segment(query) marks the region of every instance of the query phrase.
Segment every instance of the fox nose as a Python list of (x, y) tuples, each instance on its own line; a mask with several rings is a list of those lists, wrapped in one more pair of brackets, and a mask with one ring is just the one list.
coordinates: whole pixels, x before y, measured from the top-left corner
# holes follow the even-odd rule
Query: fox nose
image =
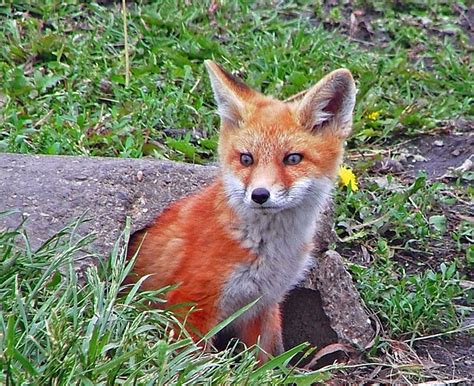
[(257, 188), (252, 191), (251, 197), (253, 201), (259, 204), (263, 204), (264, 203), (268, 200), (270, 196), (270, 192), (267, 189), (263, 188)]

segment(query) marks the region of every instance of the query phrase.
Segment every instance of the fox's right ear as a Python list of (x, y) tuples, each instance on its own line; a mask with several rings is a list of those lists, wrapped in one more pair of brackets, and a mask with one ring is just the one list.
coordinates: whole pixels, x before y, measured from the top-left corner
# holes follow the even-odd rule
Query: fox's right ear
[(249, 87), (236, 77), (224, 70), (221, 66), (210, 60), (206, 60), (204, 63), (208, 71), (216, 102), (217, 102), (218, 110), (223, 125), (227, 125), (233, 127), (238, 127), (241, 120), (242, 120), (246, 101), (248, 101), (256, 92)]
[(356, 89), (354, 81), (350, 72), (346, 69), (340, 69), (332, 72), (320, 80), (316, 85), (309, 89), (307, 93), (299, 103), (297, 113), (299, 122), (310, 131), (315, 133), (326, 127), (331, 128), (333, 132), (343, 138), (347, 137), (351, 130), (352, 126), (352, 117), (356, 95)]

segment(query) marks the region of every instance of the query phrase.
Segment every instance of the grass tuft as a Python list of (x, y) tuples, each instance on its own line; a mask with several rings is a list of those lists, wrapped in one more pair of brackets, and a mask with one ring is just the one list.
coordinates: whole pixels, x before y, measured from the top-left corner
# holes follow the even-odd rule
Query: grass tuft
[[(133, 264), (125, 261), (124, 241), (128, 239), (128, 227), (122, 234), (108, 260), (98, 266), (87, 269), (86, 284), (80, 285), (74, 267), (74, 257), (93, 240), (89, 237), (79, 237), (74, 233), (79, 223), (74, 223), (62, 230), (33, 254), (29, 247), (23, 227), (0, 233), (0, 365), (4, 371), (0, 374), (0, 382), (8, 384), (78, 383), (89, 384), (105, 383), (109, 384), (122, 383), (188, 384), (261, 383), (280, 384), (286, 379), (298, 380), (308, 384), (326, 379), (326, 373), (320, 371), (301, 373), (288, 366), (289, 361), (297, 354), (306, 349), (307, 345), (303, 344), (271, 360), (263, 367), (258, 368), (254, 348), (246, 348), (238, 352), (231, 347), (221, 352), (205, 351), (184, 334), (178, 337), (171, 333), (171, 326), (179, 324), (170, 311), (145, 307), (151, 301), (158, 301), (167, 289), (151, 292), (138, 292), (139, 283), (128, 289), (127, 295), (120, 296), (123, 291), (122, 282)], [(219, 330), (215, 328), (206, 338), (210, 337)], [(19, 238), (26, 243), (20, 248)]]

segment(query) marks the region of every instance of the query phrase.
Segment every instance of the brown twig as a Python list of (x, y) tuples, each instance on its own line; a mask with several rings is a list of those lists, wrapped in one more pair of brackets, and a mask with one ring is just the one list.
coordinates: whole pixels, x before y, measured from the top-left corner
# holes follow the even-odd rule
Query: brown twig
[(41, 118), (35, 123), (33, 127), (35, 128), (40, 126), (47, 121), (52, 114), (53, 114), (54, 110), (50, 109), (47, 114)]
[(300, 92), (291, 96), (283, 101), (283, 102), (288, 103), (295, 101), (304, 97), (304, 96), (308, 91), (308, 89)]

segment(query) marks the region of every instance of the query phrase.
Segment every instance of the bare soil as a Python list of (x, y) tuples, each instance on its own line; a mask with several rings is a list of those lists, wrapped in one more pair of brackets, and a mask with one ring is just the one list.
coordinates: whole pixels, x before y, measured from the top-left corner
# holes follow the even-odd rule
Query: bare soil
[(474, 383), (474, 336), (467, 333), (460, 333), (448, 338), (432, 338), (415, 344), (416, 352), (423, 361), (430, 375), (437, 380), (455, 380), (469, 384)]
[(410, 176), (414, 176), (420, 171), (425, 171), (430, 179), (443, 179), (456, 177), (456, 170), (462, 167), (464, 163), (468, 160), (474, 161), (474, 121), (469, 121), (463, 120), (462, 130), (453, 131), (448, 129), (443, 132), (432, 135), (425, 135), (410, 141), (402, 151), (404, 159), (405, 173)]

